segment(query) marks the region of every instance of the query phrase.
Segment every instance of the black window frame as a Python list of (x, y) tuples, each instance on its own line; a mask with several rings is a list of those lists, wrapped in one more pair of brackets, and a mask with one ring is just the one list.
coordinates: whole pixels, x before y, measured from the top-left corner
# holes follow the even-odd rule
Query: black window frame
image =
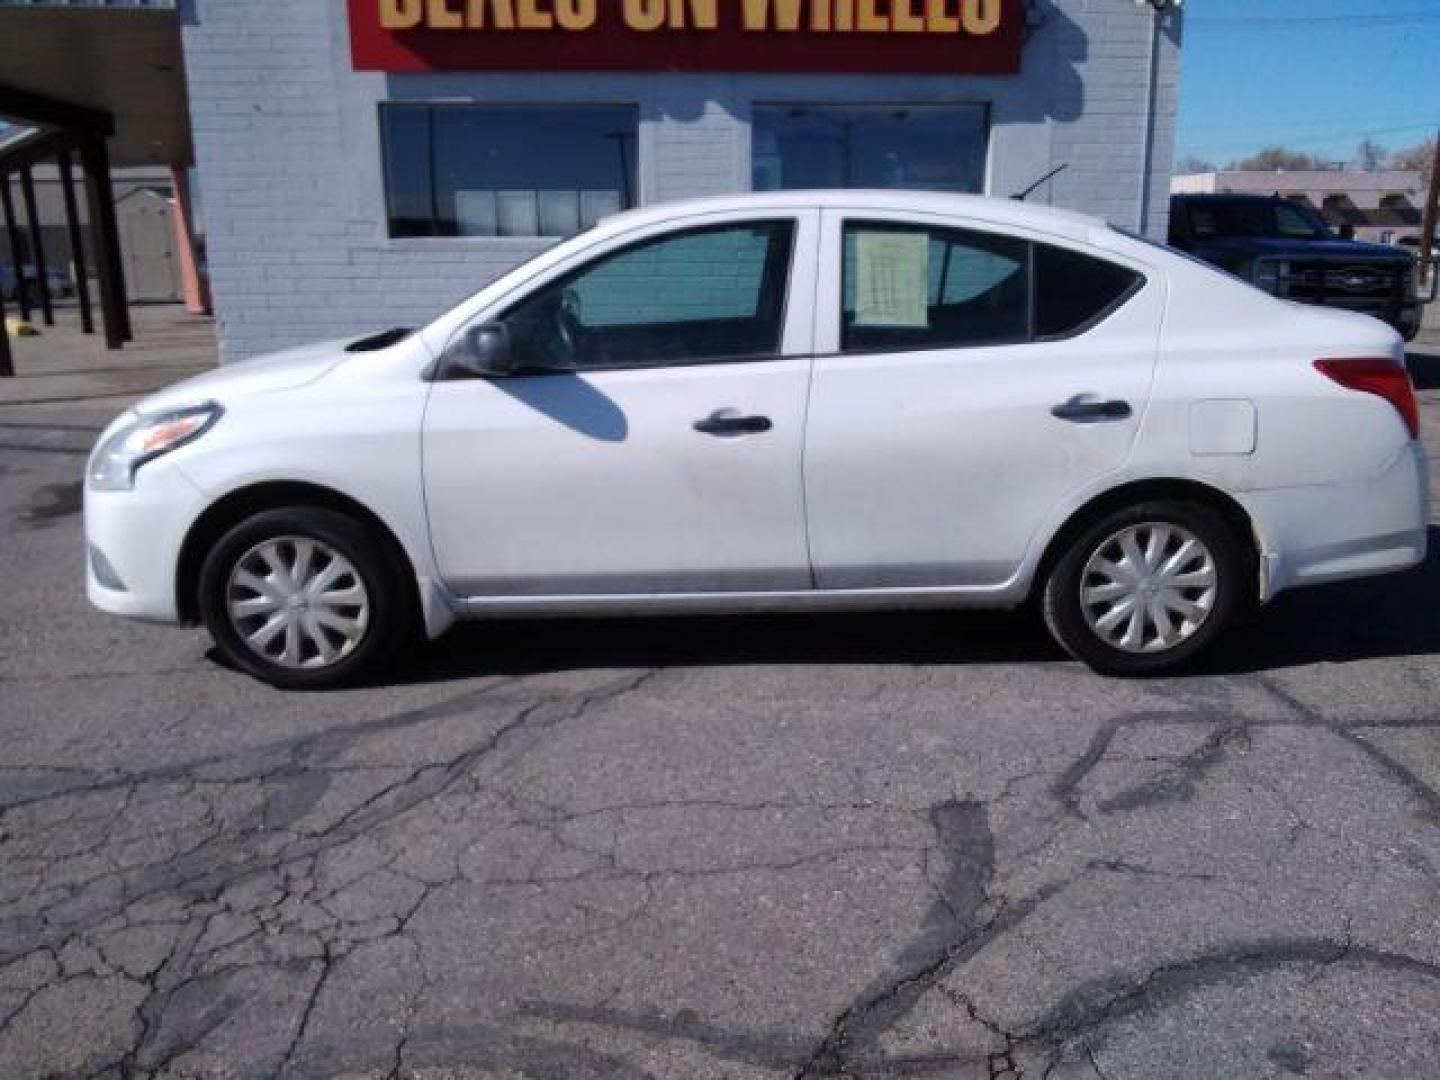
[[(1136, 267), (1058, 243), (965, 225), (892, 218), (843, 217), (840, 221), (840, 275), (835, 318), (839, 334), (835, 356), (870, 356), (897, 353), (941, 352), (1047, 344), (1072, 340), (1091, 332), (1116, 314), (1148, 285), (1149, 275)], [(925, 234), (944, 233), (998, 237), (1026, 245), (1027, 332), (1022, 340), (1006, 338), (947, 344), (902, 345), (846, 348), (845, 301), (847, 285), (844, 251), (847, 237), (852, 228), (869, 228), (885, 231), (919, 231)], [(1102, 262), (1130, 273), (1133, 277), (1130, 287), (1084, 322), (1062, 334), (1040, 335), (1036, 333), (1038, 298), (1037, 280), (1038, 250), (1042, 246)]]
[(1149, 282), (1148, 274), (1132, 266), (1060, 244), (1031, 240), (1031, 304), (1032, 330), (1038, 330), (1038, 313), (1039, 293), (1037, 281), (1040, 248), (1047, 248), (1095, 261), (1129, 273), (1132, 280), (1127, 288), (1088, 318), (1064, 333), (1044, 335), (1036, 333), (1030, 343), (1039, 344), (1070, 340), (1080, 337), (1101, 325), (1129, 303)]
[[(382, 209), (387, 239), (394, 241), (497, 241), (508, 242), (561, 241), (583, 233), (590, 227), (583, 224), (577, 233), (561, 234), (538, 231), (532, 234), (469, 235), (457, 232), (440, 231), (441, 223), (448, 220), (440, 213), (436, 169), (435, 119), (437, 111), (485, 111), (522, 112), (526, 110), (625, 110), (629, 115), (627, 132), (630, 142), (628, 149), (623, 148), (619, 213), (639, 206), (640, 162), (639, 150), (640, 104), (634, 101), (521, 101), (515, 102), (408, 100), (401, 98), (379, 102), (376, 115), (379, 132), (382, 182)], [(386, 113), (407, 110), (426, 110), (428, 136), (426, 174), (428, 178), (429, 232), (396, 232), (392, 194), (396, 187), (392, 179), (391, 156), (392, 134)]]
[[(577, 266), (528, 289), (525, 294), (485, 321), (503, 323), (522, 306), (548, 291), (565, 288), (585, 274), (613, 259), (654, 244), (695, 235), (745, 228), (767, 227), (778, 224), (784, 227), (784, 242), (767, 254), (760, 288), (762, 297), (778, 294), (776, 319), (777, 337), (774, 350), (730, 355), (709, 354), (686, 360), (666, 360), (655, 363), (615, 363), (579, 366), (571, 373), (580, 375), (610, 371), (659, 370), (720, 365), (773, 362), (789, 358), (784, 349), (802, 220), (799, 213), (778, 213), (772, 215), (690, 225), (653, 234), (599, 253)], [(515, 373), (519, 377), (536, 377), (554, 373), (541, 370), (522, 370)], [(769, 279), (776, 272), (783, 274), (783, 289), (774, 290)]]

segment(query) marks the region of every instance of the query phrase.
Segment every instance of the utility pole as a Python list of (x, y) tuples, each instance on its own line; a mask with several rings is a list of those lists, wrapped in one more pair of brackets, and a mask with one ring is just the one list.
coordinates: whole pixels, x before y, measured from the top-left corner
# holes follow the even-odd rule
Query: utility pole
[(1431, 260), (1435, 250), (1437, 215), (1440, 211), (1440, 132), (1437, 132), (1431, 169), (1429, 190), (1423, 219), (1420, 252), (1422, 279), (1428, 287), (1429, 282), (1436, 272)]
[(1159, 77), (1163, 24), (1172, 11), (1177, 20), (1185, 0), (1135, 0), (1137, 7), (1153, 9), (1148, 60), (1148, 76), (1144, 119), (1143, 146), (1136, 232), (1143, 236), (1148, 234), (1151, 224), (1154, 182), (1153, 181), (1159, 89)]

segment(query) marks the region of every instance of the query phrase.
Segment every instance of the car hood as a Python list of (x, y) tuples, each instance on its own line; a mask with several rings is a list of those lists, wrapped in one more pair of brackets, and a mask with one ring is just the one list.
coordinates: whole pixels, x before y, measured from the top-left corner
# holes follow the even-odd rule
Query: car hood
[(146, 398), (136, 406), (136, 412), (147, 414), (213, 400), (223, 402), (237, 398), (294, 389), (315, 381), (349, 358), (345, 348), (354, 337), (340, 339), (300, 346), (260, 356), (250, 360), (220, 367), (171, 385)]
[(1410, 261), (1411, 255), (1387, 246), (1340, 239), (1309, 241), (1269, 238), (1246, 237), (1213, 239), (1203, 242), (1202, 250), (1219, 254), (1253, 256), (1280, 256), (1298, 259), (1310, 258), (1375, 260), (1401, 263)]

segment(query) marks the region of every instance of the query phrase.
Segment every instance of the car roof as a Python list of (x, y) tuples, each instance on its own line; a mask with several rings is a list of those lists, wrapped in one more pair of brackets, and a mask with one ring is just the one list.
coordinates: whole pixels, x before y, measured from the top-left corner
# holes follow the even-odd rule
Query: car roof
[(1071, 211), (1009, 199), (980, 196), (904, 190), (830, 189), (801, 189), (674, 201), (623, 212), (606, 218), (603, 224), (627, 227), (694, 215), (753, 210), (833, 209), (928, 213), (978, 219), (1002, 226), (1026, 227), (1083, 241), (1096, 229), (1109, 229), (1107, 223), (1098, 218)]

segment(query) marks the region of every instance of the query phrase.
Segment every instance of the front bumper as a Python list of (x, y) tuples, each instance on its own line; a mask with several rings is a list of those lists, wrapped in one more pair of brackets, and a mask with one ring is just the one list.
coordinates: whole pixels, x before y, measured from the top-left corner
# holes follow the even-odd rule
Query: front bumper
[(1424, 304), (1416, 303), (1402, 309), (1397, 319), (1391, 324), (1402, 336), (1406, 342), (1413, 341), (1418, 335), (1422, 325), (1424, 314)]
[(1268, 600), (1286, 589), (1402, 571), (1418, 566), (1426, 558), (1429, 528), (1429, 465), (1423, 445), (1413, 439), (1378, 475), (1344, 482), (1248, 492), (1237, 497), (1252, 519), (1260, 542), (1263, 566), (1262, 600)]
[(202, 493), (171, 461), (163, 458), (144, 465), (137, 474), (133, 491), (95, 491), (87, 484), (84, 497), (87, 597), (96, 607), (113, 614), (150, 621), (179, 623), (176, 584), (180, 553), (187, 532), (207, 503)]
[[(1290, 255), (1258, 256), (1250, 263), (1248, 276), (1251, 283), (1281, 299), (1312, 306), (1330, 307), (1371, 316), (1388, 324), (1409, 341), (1418, 334), (1426, 305), (1436, 299), (1437, 271), (1431, 270), (1424, 294), (1417, 295), (1414, 275), (1419, 272), (1407, 262), (1380, 261), (1364, 258), (1307, 258)], [(1353, 268), (1379, 276), (1357, 290), (1334, 281)]]

